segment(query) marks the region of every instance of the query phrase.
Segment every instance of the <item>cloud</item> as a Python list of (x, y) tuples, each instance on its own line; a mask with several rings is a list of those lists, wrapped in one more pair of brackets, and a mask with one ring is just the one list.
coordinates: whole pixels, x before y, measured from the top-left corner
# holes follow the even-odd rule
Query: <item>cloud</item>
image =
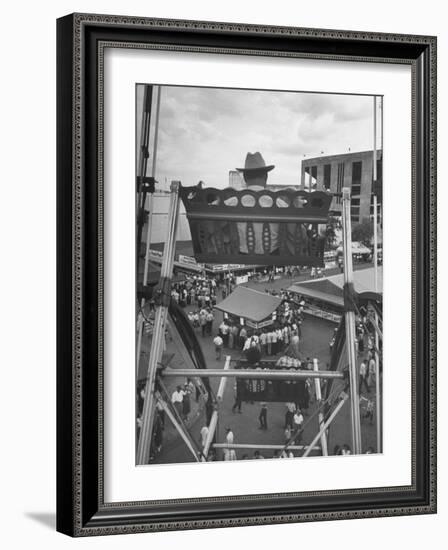
[[(159, 126), (159, 136), (157, 165), (158, 169), (157, 179), (162, 182), (178, 178), (186, 185), (194, 185), (200, 180), (217, 187), (228, 186), (228, 172), (243, 164), (247, 152), (260, 151), (268, 164), (277, 165), (268, 178), (271, 183), (295, 184), (300, 181), (301, 160), (305, 157), (319, 156), (323, 150), (326, 154), (344, 153), (350, 147), (352, 151), (371, 148), (373, 121), (372, 97), (314, 93), (281, 92), (166, 86), (162, 90)], [(142, 91), (138, 90), (137, 101), (141, 103)]]

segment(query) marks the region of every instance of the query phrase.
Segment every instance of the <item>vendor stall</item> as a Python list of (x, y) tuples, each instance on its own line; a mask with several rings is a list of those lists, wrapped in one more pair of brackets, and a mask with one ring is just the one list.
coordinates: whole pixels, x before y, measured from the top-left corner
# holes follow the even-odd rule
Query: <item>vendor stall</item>
[[(338, 322), (344, 310), (344, 294), (343, 290), (344, 282), (344, 278), (343, 274), (336, 275), (316, 280), (305, 281), (299, 284), (294, 284), (287, 290), (305, 298), (304, 312), (310, 314)], [(378, 268), (378, 283), (379, 293), (374, 292), (374, 268), (368, 268), (359, 270), (354, 272), (354, 289), (360, 299), (368, 299), (377, 301), (381, 301), (382, 289), (382, 268)]]
[(216, 306), (216, 308), (226, 313), (239, 319), (243, 319), (244, 324), (252, 328), (258, 329), (273, 323), (273, 314), (281, 304), (281, 298), (245, 287), (239, 286), (225, 299)]

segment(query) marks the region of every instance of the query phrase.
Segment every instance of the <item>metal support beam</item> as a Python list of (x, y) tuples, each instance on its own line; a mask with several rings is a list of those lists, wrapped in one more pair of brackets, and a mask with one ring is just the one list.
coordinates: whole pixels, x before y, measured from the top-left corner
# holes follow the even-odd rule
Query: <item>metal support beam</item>
[(338, 413), (342, 408), (344, 404), (348, 398), (347, 394), (343, 393), (341, 400), (335, 408), (327, 420), (320, 429), (318, 433), (305, 451), (302, 457), (307, 457), (310, 453), (312, 449), (325, 431), (334, 419)]
[(174, 344), (180, 355), (182, 359), (183, 364), (185, 364), (188, 369), (192, 371), (192, 374), (186, 377), (194, 379), (195, 384), (203, 396), (207, 392), (204, 386), (200, 377), (198, 377), (198, 373), (200, 370), (196, 368), (195, 364), (191, 356), (187, 350), (177, 327), (170, 315), (168, 315), (167, 322), (167, 327), (170, 334), (173, 340)]
[[(291, 371), (286, 369), (282, 370), (270, 370), (266, 369), (260, 370), (253, 369), (249, 370), (243, 369), (227, 369), (224, 371), (221, 369), (203, 369), (203, 377), (230, 377), (246, 379), (259, 379), (282, 380), (301, 380), (311, 378), (344, 379), (344, 375), (342, 372), (330, 371)], [(176, 376), (187, 377), (198, 376), (198, 369), (178, 369), (166, 368), (160, 373), (162, 377), (167, 376)]]
[[(272, 445), (264, 444), (235, 444), (217, 443), (212, 445), (212, 447), (218, 449), (250, 449), (279, 450), (283, 450), (285, 447), (285, 445), (280, 445), (270, 444)], [(290, 445), (287, 450), (301, 450), (308, 449), (308, 446), (304, 445)], [(315, 446), (310, 450), (321, 450), (320, 446)]]
[[(382, 403), (381, 396), (380, 371), (379, 366), (379, 356), (378, 352), (379, 346), (379, 336), (377, 331), (375, 331), (375, 350), (374, 354), (375, 364), (375, 375), (376, 397), (376, 424), (377, 446), (377, 453), (382, 453), (382, 426), (381, 401)], [(375, 309), (375, 318), (376, 324), (378, 324), (377, 313)]]
[[(149, 212), (147, 225), (146, 246), (143, 280), (143, 289), (147, 284), (149, 268), (149, 262), (150, 238), (152, 226), (153, 197), (153, 194), (150, 194), (149, 199)], [(138, 337), (137, 341), (136, 360), (136, 375), (138, 376), (140, 356), (141, 356), (141, 347), (143, 332), (144, 324), (144, 320), (142, 317), (142, 321), (139, 327)], [(143, 311), (146, 301), (144, 297), (142, 297), (141, 302), (141, 310)]]
[[(373, 139), (374, 143), (373, 152), (373, 183), (375, 187), (373, 199), (374, 221), (374, 278), (375, 292), (378, 292), (378, 207), (376, 190), (377, 178), (377, 99), (374, 95), (373, 111), (374, 121), (374, 134)], [(379, 366), (379, 357), (378, 353), (379, 347), (379, 339), (382, 335), (379, 329), (378, 317), (375, 307), (375, 351), (374, 355), (375, 363), (376, 402), (377, 453), (380, 453), (382, 448), (381, 404)]]
[(378, 337), (382, 340), (383, 338), (382, 331), (379, 326), (378, 317), (376, 307), (375, 308), (375, 314), (373, 319), (370, 319), (370, 321), (373, 325)]
[[(216, 431), (218, 419), (218, 411), (219, 410), (215, 409), (212, 414), (211, 421), (210, 419), (209, 429), (206, 440), (203, 450), (203, 454), (207, 457), (211, 445)], [(217, 407), (218, 403), (222, 402), (226, 385), (227, 379), (223, 374), (225, 372), (229, 369), (231, 358), (231, 356), (226, 356), (226, 359), (224, 367), (220, 372), (222, 377), (221, 379), (216, 397), (217, 397)]]
[(353, 292), (353, 269), (351, 229), (351, 211), (350, 188), (343, 188), (342, 192), (343, 196), (342, 205), (343, 237), (344, 271), (344, 283), (346, 303), (345, 304), (345, 319), (350, 385), (351, 409), (352, 439), (352, 445), (355, 454), (361, 454), (361, 427), (358, 388), (358, 378), (356, 360), (355, 337), (356, 339), (355, 324), (355, 313), (352, 306), (347, 303), (347, 295)]
[[(318, 407), (321, 408), (322, 398), (321, 387), (319, 377), (314, 379), (315, 384), (315, 388), (316, 400)], [(322, 432), (321, 441), (322, 453), (324, 456), (328, 456), (328, 452), (327, 435), (326, 431)], [(318, 412), (319, 427), (322, 428), (324, 421), (323, 412)], [(314, 372), (319, 372), (318, 359), (314, 357), (313, 364), (314, 368)]]
[[(168, 302), (169, 296), (162, 296), (162, 302), (156, 309), (153, 334), (147, 372), (145, 392), (145, 398), (142, 415), (142, 428), (140, 434), (137, 451), (137, 464), (147, 464), (149, 460), (152, 435), (155, 402), (154, 397), (155, 383), (157, 368), (161, 361), (165, 342), (164, 342), (166, 323), (168, 312)], [(172, 182), (171, 187), (171, 198), (168, 219), (168, 232), (161, 269), (161, 281), (170, 283), (172, 277), (177, 229), (179, 215), (179, 182)], [(170, 284), (166, 284), (164, 290), (166, 293)]]
[[(148, 106), (143, 109), (142, 117), (141, 144), (143, 147), (140, 154), (140, 176), (146, 176), (148, 155), (147, 150), (149, 144), (150, 126), (150, 109), (147, 114)], [(143, 288), (147, 285), (149, 269), (149, 257), (151, 238), (153, 216), (154, 200), (154, 194), (150, 192), (147, 207), (148, 212), (145, 255), (143, 281)], [(155, 179), (157, 156), (158, 132), (160, 108), (161, 86), (154, 86), (152, 90), (157, 90), (157, 96), (155, 118), (155, 125), (153, 143), (151, 175)], [(139, 363), (140, 359), (144, 320), (142, 320), (139, 329), (137, 342), (136, 363), (136, 375), (138, 376)], [(144, 296), (141, 301), (141, 311), (146, 304)], [(145, 87), (145, 94), (149, 93), (147, 84)], [(145, 210), (147, 205), (144, 205)]]
[(189, 439), (184, 432), (181, 425), (180, 425), (170, 409), (164, 400), (160, 396), (156, 399), (161, 405), (166, 414), (173, 424), (177, 431), (180, 435), (197, 462), (201, 461), (196, 451), (192, 445)]

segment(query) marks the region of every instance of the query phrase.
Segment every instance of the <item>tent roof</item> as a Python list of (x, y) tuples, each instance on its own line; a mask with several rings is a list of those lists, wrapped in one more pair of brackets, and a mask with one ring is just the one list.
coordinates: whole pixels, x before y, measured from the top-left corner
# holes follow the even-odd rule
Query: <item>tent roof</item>
[[(336, 305), (343, 306), (343, 298), (344, 274), (338, 274), (333, 276), (327, 277), (322, 279), (306, 281), (302, 283), (293, 285), (288, 288), (289, 291), (321, 300)], [(361, 296), (367, 298), (374, 299), (378, 299), (378, 294), (382, 295), (382, 267), (378, 267), (378, 285), (379, 291), (377, 294), (374, 289), (374, 268), (365, 269), (354, 271), (354, 287), (356, 292)]]
[[(370, 268), (354, 271), (354, 283), (355, 291), (361, 294), (366, 292), (371, 293), (375, 292), (374, 283), (374, 267)], [(342, 290), (344, 283), (344, 277), (343, 273), (328, 277), (328, 281)], [(378, 268), (378, 292), (382, 294), (383, 276), (383, 271), (381, 265)]]
[(256, 322), (260, 322), (270, 316), (278, 308), (281, 303), (281, 298), (262, 292), (257, 291), (243, 286), (239, 286), (228, 297), (214, 307), (229, 314), (248, 319)]

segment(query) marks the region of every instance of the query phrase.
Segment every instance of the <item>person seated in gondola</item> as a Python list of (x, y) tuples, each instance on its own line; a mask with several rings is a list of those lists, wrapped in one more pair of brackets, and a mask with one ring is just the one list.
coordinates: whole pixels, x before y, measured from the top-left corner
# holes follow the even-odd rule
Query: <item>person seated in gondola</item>
[[(271, 223), (267, 224), (258, 222), (248, 222), (246, 223), (237, 223), (237, 227), (239, 240), (239, 249), (242, 254), (262, 254), (279, 255), (281, 246), (280, 239), (280, 227), (278, 223)], [(245, 183), (248, 190), (253, 191), (262, 191), (267, 187), (268, 173), (275, 168), (275, 165), (266, 165), (261, 153), (257, 152), (253, 153), (248, 152), (246, 156), (244, 167), (236, 169), (242, 174)], [(267, 195), (262, 195), (259, 200), (260, 206), (268, 207), (272, 206), (272, 198)], [(304, 226), (300, 225), (301, 237), (305, 243), (307, 239), (306, 230)], [(229, 206), (235, 206), (237, 203), (235, 198), (229, 198), (224, 203)], [(278, 197), (277, 206), (283, 207), (290, 206), (282, 199)], [(251, 201), (252, 197), (247, 198), (243, 196), (242, 201), (243, 206), (250, 206), (250, 202), (246, 205), (244, 201)]]
[[(236, 222), (237, 235), (234, 235), (230, 223), (224, 224), (218, 221), (219, 227), (214, 226), (209, 228), (209, 251), (219, 252), (220, 247), (225, 251), (230, 251), (234, 246), (233, 240), (238, 239), (238, 253), (245, 255), (249, 254), (268, 255), (279, 255), (282, 244), (288, 247), (290, 253), (294, 253), (294, 243), (280, 242), (280, 227), (279, 223), (247, 222)], [(242, 175), (247, 189), (256, 192), (262, 191), (266, 189), (268, 174), (276, 166), (266, 164), (262, 156), (259, 152), (252, 153), (248, 152), (246, 156), (245, 166), (237, 169)], [(302, 224), (287, 224), (292, 226), (287, 235), (302, 240), (305, 247), (308, 241), (306, 227)], [(263, 207), (273, 207), (273, 199), (268, 195), (262, 195), (259, 199), (259, 205)], [(241, 199), (242, 206), (249, 207), (255, 205), (254, 197), (248, 194)], [(234, 196), (224, 200), (224, 204), (228, 206), (238, 206), (238, 199)], [(277, 206), (284, 207), (290, 206), (280, 197), (276, 200)], [(210, 195), (209, 205), (217, 204), (218, 198)], [(247, 216), (250, 220), (250, 212)]]

